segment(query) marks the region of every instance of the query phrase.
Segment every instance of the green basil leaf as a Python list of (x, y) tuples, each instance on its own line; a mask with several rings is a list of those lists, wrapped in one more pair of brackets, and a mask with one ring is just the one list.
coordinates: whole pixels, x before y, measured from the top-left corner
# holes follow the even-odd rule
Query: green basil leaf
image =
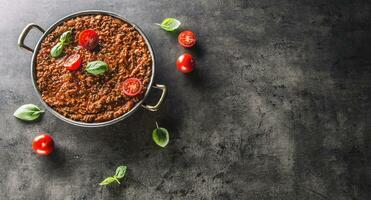
[(59, 42), (60, 43), (58, 43), (51, 49), (51, 53), (50, 51), (52, 57), (55, 58), (59, 57), (62, 53), (64, 48), (64, 45), (63, 44)]
[(60, 41), (63, 45), (67, 44), (71, 42), (72, 34), (72, 32), (71, 31), (67, 31), (63, 33), (60, 37)]
[(114, 177), (119, 178), (123, 178), (125, 175), (127, 168), (127, 166), (119, 166), (116, 170), (116, 172), (114, 176)]
[(182, 23), (178, 20), (174, 18), (167, 18), (163, 20), (161, 24), (156, 24), (158, 25), (162, 28), (167, 31), (173, 31), (177, 29), (181, 24)]
[(163, 128), (158, 126), (157, 121), (156, 124), (157, 128), (152, 132), (152, 138), (155, 143), (161, 147), (166, 147), (169, 141), (169, 134), (167, 130), (168, 129)]
[(44, 111), (37, 107), (36, 105), (32, 104), (26, 104), (24, 105), (23, 105), (16, 110), (13, 115), (18, 118), (22, 120), (28, 121), (32, 121), (38, 118)]
[(114, 177), (108, 177), (100, 183), (98, 184), (101, 185), (106, 185), (110, 184), (116, 180)]
[(108, 70), (108, 66), (105, 62), (101, 61), (93, 61), (88, 63), (86, 68), (84, 69), (89, 73), (95, 75), (100, 75), (107, 71)]
[(120, 184), (120, 181), (117, 179), (123, 178), (125, 175), (127, 168), (127, 166), (123, 165), (121, 166), (119, 166), (116, 170), (115, 175), (112, 177), (108, 177), (99, 184), (100, 185), (106, 185), (110, 184), (115, 181), (119, 184)]

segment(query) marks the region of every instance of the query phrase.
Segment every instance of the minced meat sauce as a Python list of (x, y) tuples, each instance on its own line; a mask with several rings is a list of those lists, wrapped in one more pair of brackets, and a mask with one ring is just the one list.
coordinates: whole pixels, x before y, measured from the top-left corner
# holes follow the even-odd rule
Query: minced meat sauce
[[(42, 41), (40, 49), (37, 54), (36, 66), (37, 80), (37, 86), (42, 96), (42, 98), (48, 105), (59, 113), (66, 117), (76, 121), (89, 122), (102, 122), (111, 120), (120, 116), (131, 110), (137, 102), (141, 100), (146, 90), (151, 78), (152, 58), (144, 38), (133, 26), (121, 20), (111, 16), (101, 15), (87, 15), (67, 20), (63, 24), (58, 26)], [(78, 37), (80, 32), (87, 29), (93, 29), (99, 36), (99, 46), (92, 51), (78, 46)], [(140, 95), (133, 97), (129, 97), (123, 94), (120, 88), (121, 83), (131, 77), (139, 78), (143, 85), (142, 90)], [(66, 45), (61, 56), (57, 58), (51, 57), (50, 52), (52, 47), (57, 44), (62, 33), (72, 30), (72, 35), (73, 41)], [(95, 75), (87, 73), (85, 69), (87, 63), (96, 60), (101, 60), (108, 64), (108, 70), (102, 75)], [(70, 71), (63, 66), (64, 61), (68, 56), (76, 53), (80, 55), (82, 59), (82, 65), (77, 71)]]

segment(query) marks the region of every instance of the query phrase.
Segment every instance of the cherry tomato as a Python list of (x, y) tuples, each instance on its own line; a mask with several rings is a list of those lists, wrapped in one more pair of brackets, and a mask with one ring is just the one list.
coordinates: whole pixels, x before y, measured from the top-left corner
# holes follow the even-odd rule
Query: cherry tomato
[(88, 29), (83, 31), (79, 34), (79, 45), (87, 49), (92, 50), (98, 45), (99, 39), (98, 35), (94, 30)]
[(48, 155), (53, 152), (54, 148), (54, 142), (51, 136), (47, 134), (43, 134), (35, 137), (32, 143), (32, 147), (35, 152), (39, 155), (44, 156), (44, 155)]
[(82, 60), (79, 54), (74, 54), (70, 56), (64, 61), (64, 67), (65, 67), (69, 70), (74, 71), (72, 70), (76, 70), (81, 66)]
[(136, 78), (128, 78), (122, 83), (121, 88), (122, 91), (124, 95), (129, 96), (137, 96), (141, 91), (143, 86), (140, 80)]
[(184, 31), (183, 31), (179, 34), (178, 39), (179, 44), (186, 48), (189, 48), (195, 45), (196, 43), (196, 35), (190, 30), (186, 30)]
[(183, 73), (188, 73), (193, 71), (194, 70), (195, 62), (191, 54), (185, 53), (178, 58), (176, 63), (177, 67), (178, 70)]

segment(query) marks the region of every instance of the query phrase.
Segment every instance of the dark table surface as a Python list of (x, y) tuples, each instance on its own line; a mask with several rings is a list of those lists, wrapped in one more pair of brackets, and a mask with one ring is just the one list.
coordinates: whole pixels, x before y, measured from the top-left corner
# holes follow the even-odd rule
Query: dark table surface
[[(149, 1), (145, 0), (89, 1), (14, 0), (0, 2), (0, 70), (0, 199), (169, 199), (254, 199), (258, 200), (279, 199), (289, 200), (306, 199), (370, 199), (371, 193), (371, 102), (371, 3), (366, 1), (333, 1), (249, 0)], [(140, 109), (126, 120), (111, 126), (102, 128), (81, 128), (62, 122), (47, 111), (39, 122), (26, 123), (11, 116), (17, 107), (27, 103), (41, 104), (32, 87), (30, 76), (30, 66), (31, 54), (17, 47), (17, 39), (20, 32), (27, 23), (34, 22), (45, 28), (67, 14), (86, 9), (98, 9), (112, 11), (137, 23), (149, 37), (156, 55), (157, 69), (154, 82), (168, 85), (169, 93), (165, 102), (157, 113)], [(185, 50), (177, 44), (176, 33), (167, 33), (154, 24), (166, 17), (175, 17), (184, 23), (182, 28), (190, 28), (198, 34), (198, 44), (196, 48)], [(40, 132), (47, 132), (54, 137), (57, 149), (52, 156), (40, 158), (31, 151), (31, 140)], [(190, 52), (196, 57), (197, 69), (192, 75), (184, 75), (176, 71), (175, 59), (184, 52)], [(126, 164), (129, 170), (121, 185), (116, 184), (108, 187), (102, 187), (97, 184), (113, 172), (119, 164)], [(171, 140), (167, 148), (162, 149), (152, 142), (151, 133), (155, 126), (155, 121), (170, 131)], [(33, 47), (41, 34), (34, 30), (25, 41)], [(149, 102), (154, 102), (159, 94), (152, 92)]]

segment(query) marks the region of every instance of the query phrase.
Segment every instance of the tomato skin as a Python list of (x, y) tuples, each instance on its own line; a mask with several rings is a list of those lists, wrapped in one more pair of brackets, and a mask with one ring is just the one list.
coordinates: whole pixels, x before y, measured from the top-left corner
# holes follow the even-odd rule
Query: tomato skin
[(64, 68), (65, 66), (68, 70), (73, 71), (78, 69), (78, 67), (79, 69), (82, 63), (82, 60), (79, 54), (74, 54), (70, 56), (64, 61)]
[(78, 41), (80, 46), (81, 46), (87, 49), (92, 50), (97, 46), (99, 42), (99, 38), (97, 33), (94, 30), (88, 29), (85, 30), (79, 33), (79, 39)]
[(135, 78), (128, 78), (123, 82), (121, 86), (121, 90), (123, 94), (130, 97), (137, 96), (142, 90), (143, 86), (140, 79)]
[(191, 54), (187, 53), (185, 53), (180, 56), (179, 57), (176, 62), (177, 68), (180, 72), (185, 73), (189, 73), (193, 71), (195, 66), (195, 62)]
[(184, 30), (186, 31), (182, 31), (178, 36), (178, 41), (180, 45), (186, 48), (189, 48), (195, 45), (197, 40), (195, 33), (190, 30)]
[(54, 148), (54, 142), (51, 136), (47, 134), (43, 134), (35, 137), (32, 143), (32, 147), (35, 152), (39, 155), (41, 156), (45, 156), (50, 154), (53, 152)]

